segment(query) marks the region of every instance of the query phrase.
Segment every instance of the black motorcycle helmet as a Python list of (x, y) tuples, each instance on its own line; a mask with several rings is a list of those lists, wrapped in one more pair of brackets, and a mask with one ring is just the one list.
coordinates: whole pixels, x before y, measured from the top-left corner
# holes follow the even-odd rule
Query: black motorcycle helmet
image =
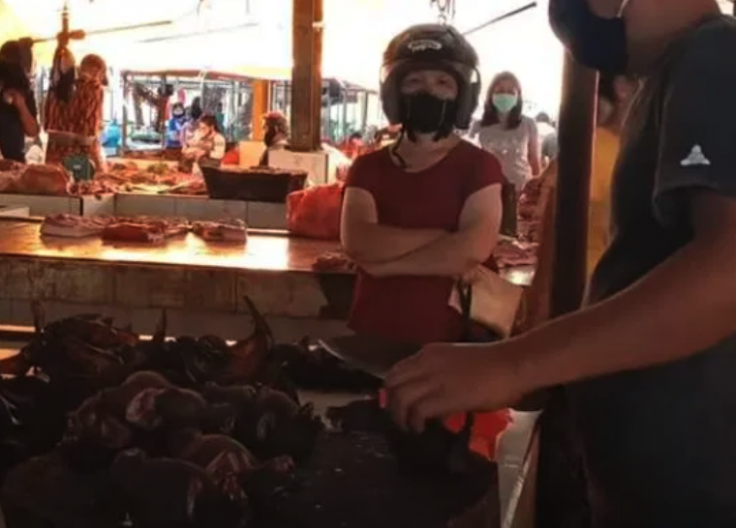
[(392, 39), (384, 53), (381, 77), (381, 96), (384, 113), (391, 124), (400, 124), (400, 85), (407, 74), (419, 70), (442, 70), (452, 75), (458, 83), (457, 113), (455, 124), (457, 129), (464, 130), (470, 127), (471, 120), (478, 103), (481, 86), (480, 76), (477, 69), (479, 61), (476, 51), (454, 27), (438, 24), (423, 24), (410, 27)]

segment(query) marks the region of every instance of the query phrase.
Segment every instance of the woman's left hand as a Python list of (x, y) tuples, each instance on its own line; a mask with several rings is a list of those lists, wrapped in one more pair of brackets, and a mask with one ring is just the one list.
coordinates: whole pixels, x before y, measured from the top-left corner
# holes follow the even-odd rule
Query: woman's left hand
[(425, 347), (416, 355), (399, 363), (391, 370), (386, 379), (388, 408), (397, 424), (403, 428), (420, 432), (428, 419), (439, 418), (458, 413), (474, 411), (491, 411), (509, 407), (533, 388), (526, 387), (520, 375), (519, 351), (513, 341), (494, 345), (462, 344), (432, 344)]

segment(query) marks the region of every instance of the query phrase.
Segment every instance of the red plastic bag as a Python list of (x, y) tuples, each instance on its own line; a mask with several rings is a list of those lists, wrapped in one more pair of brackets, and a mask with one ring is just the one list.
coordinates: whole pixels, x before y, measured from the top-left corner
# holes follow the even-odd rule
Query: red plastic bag
[(239, 165), (240, 159), (239, 153), (236, 149), (232, 149), (227, 151), (222, 160), (222, 165)]
[[(507, 408), (496, 412), (479, 413), (475, 413), (475, 421), (470, 442), (470, 449), (481, 456), (490, 460), (495, 460), (497, 443), (500, 436), (512, 422), (511, 413)], [(462, 430), (465, 420), (465, 415), (461, 414), (448, 417), (444, 422), (445, 426), (451, 431), (458, 432)], [(383, 408), (386, 404), (386, 394), (383, 390), (379, 392), (379, 403)]]
[(317, 186), (294, 192), (287, 196), (287, 226), (289, 231), (296, 235), (311, 238), (330, 240), (340, 240), (340, 219), (344, 185), (340, 182), (332, 184)]

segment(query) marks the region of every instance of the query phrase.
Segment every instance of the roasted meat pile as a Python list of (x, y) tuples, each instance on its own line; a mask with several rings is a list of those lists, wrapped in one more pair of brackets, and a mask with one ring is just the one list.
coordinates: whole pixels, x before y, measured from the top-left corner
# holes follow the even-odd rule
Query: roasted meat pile
[[(365, 528), (369, 519), (391, 517), (391, 511), (408, 500), (419, 510), (445, 488), (446, 477), (460, 484), (489, 465), (471, 454), (468, 443), (469, 427), (456, 435), (433, 423), (423, 436), (401, 433), (374, 401), (332, 412), (337, 431), (328, 431), (310, 404), (301, 404), (293, 379), (301, 386), (349, 390), (379, 388), (374, 380), (330, 361), (325, 352), (304, 342), (296, 345), (276, 345), (269, 326), (248, 297), (252, 323), (252, 335), (232, 344), (214, 336), (166, 338), (167, 316), (163, 312), (153, 338), (142, 338), (129, 328), (115, 325), (113, 320), (94, 314), (47, 322), (42, 305), (32, 304), (36, 334), (17, 356), (0, 361), (0, 503), (8, 528), (58, 527), (231, 528)], [(367, 479), (393, 498), (373, 517), (348, 504), (364, 494), (363, 483)], [(445, 516), (422, 526), (447, 526)], [(334, 445), (342, 446), (337, 458), (330, 455)], [(384, 468), (377, 474), (372, 468), (374, 462)], [(329, 505), (325, 497), (336, 496)], [(343, 468), (351, 474), (342, 478)]]
[(74, 182), (70, 174), (61, 166), (38, 164), (27, 165), (0, 159), (0, 192), (16, 194), (66, 196), (70, 195), (79, 196), (99, 195), (120, 192), (161, 193), (185, 195), (207, 195), (207, 190), (203, 181), (188, 174), (184, 174), (162, 162), (152, 163), (147, 167), (140, 168), (133, 162), (111, 164), (107, 172), (99, 173), (90, 181)]
[(117, 327), (112, 320), (96, 315), (83, 315), (46, 323), (42, 305), (33, 304), (36, 334), (17, 356), (0, 362), (0, 370), (7, 377), (0, 381), (0, 463), (4, 479), (1, 500), (9, 528), (32, 526), (121, 526), (125, 521), (142, 528), (219, 526), (224, 527), (252, 526), (260, 507), (275, 493), (296, 485), (292, 469), (308, 460), (324, 427), (310, 405), (301, 405), (295, 389), (282, 373), (284, 351), (276, 346), (265, 320), (247, 298), (252, 313), (253, 331), (249, 337), (231, 345), (216, 336), (166, 338), (166, 317), (163, 313), (155, 336), (143, 340), (129, 328)]
[(0, 168), (0, 192), (8, 193), (64, 196), (70, 194), (70, 188), (72, 181), (70, 174), (64, 169), (60, 167), (45, 165), (24, 165), (4, 160)]

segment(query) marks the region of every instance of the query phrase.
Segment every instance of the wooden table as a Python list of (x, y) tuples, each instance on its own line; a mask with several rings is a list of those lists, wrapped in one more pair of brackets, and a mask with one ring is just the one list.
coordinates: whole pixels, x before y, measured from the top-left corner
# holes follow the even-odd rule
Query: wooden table
[[(161, 309), (167, 309), (172, 327), (187, 332), (213, 333), (230, 338), (243, 337), (243, 327), (248, 325), (243, 297), (248, 295), (260, 310), (278, 326), (290, 326), (289, 340), (308, 334), (323, 337), (344, 332), (344, 321), (350, 301), (354, 276), (351, 272), (318, 273), (313, 270), (313, 263), (322, 253), (339, 251), (339, 243), (295, 238), (279, 234), (251, 234), (245, 246), (207, 243), (192, 234), (171, 240), (160, 246), (123, 243), (106, 243), (95, 237), (80, 239), (42, 238), (39, 233), (40, 222), (0, 219), (0, 321), (18, 325), (31, 323), (30, 302), (35, 299), (44, 302), (51, 318), (83, 312), (101, 312), (132, 323), (139, 332), (152, 332)], [(529, 283), (532, 270), (517, 269), (507, 271), (505, 275), (516, 283)], [(308, 330), (309, 322), (320, 321), (329, 328)]]

